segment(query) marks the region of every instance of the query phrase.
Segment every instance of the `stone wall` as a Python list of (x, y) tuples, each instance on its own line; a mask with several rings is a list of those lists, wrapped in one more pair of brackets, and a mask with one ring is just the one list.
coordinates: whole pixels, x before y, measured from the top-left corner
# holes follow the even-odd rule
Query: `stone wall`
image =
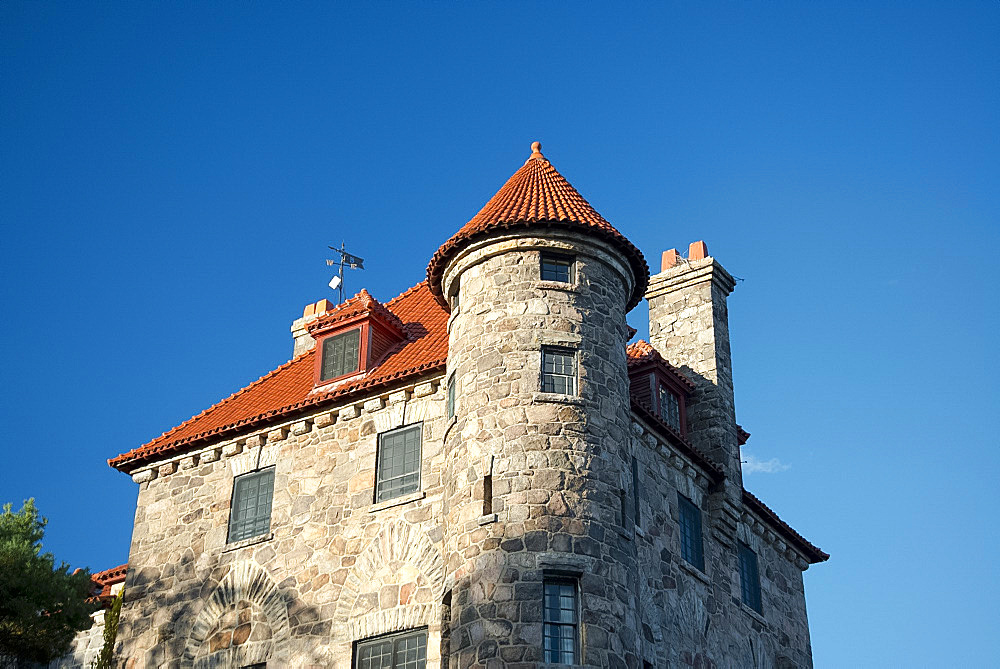
[[(749, 511), (743, 511), (736, 530), (738, 539), (750, 546), (758, 556), (762, 596), (762, 615), (742, 603), (737, 555), (728, 527), (718, 522), (712, 508), (722, 492), (715, 490), (702, 472), (637, 420), (633, 425), (631, 447), (640, 461), (640, 494), (641, 524), (628, 530), (637, 546), (642, 569), (639, 614), (641, 619), (643, 656), (655, 667), (675, 667), (779, 669), (812, 667), (802, 574), (808, 563), (800, 556), (789, 557), (790, 548)], [(685, 561), (680, 551), (678, 491), (702, 509), (705, 562), (704, 573)]]
[[(466, 247), (445, 271), (444, 295), (459, 289), (459, 305), (449, 324), (449, 371), (457, 381), (457, 424), (445, 441), (448, 454), (446, 564), (453, 591), (451, 602), (451, 661), (460, 667), (533, 667), (543, 660), (542, 591), (547, 572), (576, 575), (583, 598), (582, 667), (637, 667), (638, 628), (634, 603), (636, 564), (634, 544), (616, 530), (621, 512), (621, 493), (628, 466), (623, 454), (628, 433), (625, 302), (635, 281), (629, 269), (611, 250), (588, 237), (552, 232), (541, 238), (527, 233), (495, 237)], [(578, 391), (575, 397), (541, 392), (541, 350), (547, 344), (576, 350), (579, 370)], [(540, 280), (540, 252), (566, 253), (576, 258), (573, 284)], [(491, 475), (494, 518), (484, 517), (480, 480)]]
[[(428, 629), (428, 667), (532, 668), (542, 665), (542, 586), (547, 573), (574, 574), (580, 587), (582, 666), (632, 669), (680, 667), (780, 669), (812, 667), (801, 571), (807, 563), (729, 493), (733, 483), (720, 487), (628, 410), (624, 307), (632, 279), (626, 266), (598, 242), (563, 233), (541, 237), (511, 235), (468, 246), (445, 271), (445, 295), (459, 287), (459, 304), (449, 322), (450, 351), (447, 374), (149, 466), (133, 474), (140, 487), (119, 640), (119, 655), (128, 667), (236, 667), (266, 661), (269, 667), (349, 669), (356, 640), (407, 629)], [(422, 423), (421, 491), (388, 502), (373, 504), (377, 438), (382, 431)], [(270, 465), (276, 467), (271, 532), (236, 544), (226, 542), (234, 477)], [(540, 392), (541, 346), (563, 345), (579, 351), (579, 396), (570, 397)], [(705, 571), (698, 571), (680, 557), (677, 492), (703, 508)], [(758, 555), (763, 603), (761, 615), (741, 603), (736, 541), (746, 542)], [(548, 248), (577, 256), (574, 285), (540, 281), (539, 253)], [(456, 417), (446, 415), (447, 378), (456, 379)], [(632, 487), (631, 458), (639, 463), (639, 488)], [(639, 524), (627, 504), (639, 497)]]
[[(141, 482), (131, 549), (118, 648), (128, 667), (233, 667), (264, 661), (275, 666), (350, 668), (354, 639), (415, 627), (428, 628), (428, 659), (433, 667), (440, 658), (443, 578), (442, 471), (444, 463), (442, 441), (446, 427), (444, 392), (437, 379), (226, 443), (139, 472), (133, 477)], [(403, 425), (422, 423), (421, 492), (388, 502), (372, 504), (377, 434)], [(271, 527), (269, 534), (234, 544), (226, 544), (234, 476), (271, 465), (276, 467)]]

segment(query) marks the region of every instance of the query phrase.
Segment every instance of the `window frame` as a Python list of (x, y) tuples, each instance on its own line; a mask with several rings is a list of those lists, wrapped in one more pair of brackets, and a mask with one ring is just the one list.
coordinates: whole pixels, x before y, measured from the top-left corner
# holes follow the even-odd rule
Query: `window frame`
[[(702, 510), (693, 502), (678, 491), (678, 516), (680, 552), (683, 559), (701, 572), (705, 572), (703, 517)], [(695, 555), (689, 555), (688, 543), (690, 543), (690, 550), (694, 550)], [(689, 520), (695, 521), (696, 528), (690, 525)], [(688, 541), (687, 535), (696, 535)]]
[[(230, 513), (227, 525), (227, 545), (248, 540), (268, 534), (271, 528), (273, 513), (274, 485), (275, 466), (262, 468), (234, 477), (230, 503)], [(261, 478), (270, 474), (270, 497), (267, 514), (267, 527), (261, 531), (234, 539), (234, 528), (239, 521), (244, 525), (257, 522), (257, 517), (251, 521), (244, 520), (240, 521), (234, 520), (234, 516), (239, 508), (238, 492), (241, 485), (246, 485), (251, 479)]]
[[(542, 619), (543, 627), (542, 646), (543, 664), (574, 665), (579, 664), (579, 659), (582, 655), (581, 632), (582, 625), (581, 590), (578, 575), (562, 573), (546, 573), (543, 577), (542, 600)], [(571, 585), (573, 597), (573, 622), (549, 621), (549, 614), (550, 608), (548, 602), (550, 585), (557, 586)], [(564, 650), (553, 651), (559, 654), (554, 661), (549, 655), (550, 651), (547, 646), (550, 625), (560, 628), (570, 628), (572, 632), (573, 643), (572, 656), (567, 662), (563, 657)], [(568, 610), (560, 607), (560, 611)], [(561, 635), (554, 637), (561, 639)]]
[[(540, 254), (539, 262), (540, 280), (550, 282), (562, 284), (569, 286), (574, 285), (576, 280), (576, 256), (569, 254), (543, 251)], [(556, 267), (565, 267), (567, 278), (564, 280), (560, 278), (546, 278), (546, 263)]]
[[(746, 543), (739, 541), (737, 555), (740, 576), (741, 594), (741, 602), (759, 614), (762, 614), (762, 594), (760, 582), (759, 558), (756, 552)], [(752, 564), (747, 561), (748, 556), (752, 558)], [(752, 567), (752, 575), (749, 571), (748, 567)]]
[[(577, 350), (569, 347), (553, 345), (545, 345), (541, 347), (540, 364), (539, 370), (540, 374), (539, 379), (541, 392), (571, 396), (580, 396), (579, 371), (579, 355)], [(572, 384), (571, 392), (561, 392), (554, 389), (546, 389), (546, 358), (549, 355), (569, 356), (572, 360), (572, 375), (550, 373), (553, 378), (570, 379)]]
[[(317, 341), (316, 369), (315, 376), (317, 385), (325, 385), (363, 372), (367, 370), (368, 342), (370, 329), (366, 323), (358, 326), (343, 329), (320, 337)], [(336, 338), (350, 334), (358, 332), (358, 339), (357, 364), (353, 370), (327, 378), (323, 378), (326, 343)]]
[[(669, 385), (662, 381), (658, 381), (656, 398), (658, 415), (665, 423), (676, 430), (679, 434), (683, 434), (683, 403), (682, 396), (678, 393)], [(676, 424), (672, 422), (669, 413), (664, 410), (664, 395), (671, 397), (676, 408)]]
[(422, 637), (424, 654), (423, 661), (423, 668), (427, 667), (427, 650), (429, 643), (428, 627), (419, 628), (404, 630), (362, 639), (355, 640), (353, 646), (352, 669), (360, 669), (361, 653), (365, 647), (388, 642), (393, 643), (389, 662), (392, 667), (396, 666), (396, 656), (399, 651), (396, 643), (407, 638)]
[[(422, 488), (422, 462), (423, 422), (403, 426), (378, 434), (376, 453), (374, 488), (373, 495), (373, 503), (377, 504), (386, 502), (419, 492)], [(415, 472), (408, 472), (395, 476), (390, 479), (382, 479), (381, 474), (384, 466), (383, 457), (385, 452), (384, 439), (404, 432), (415, 432), (417, 436), (417, 459)], [(415, 488), (402, 491), (388, 497), (380, 497), (381, 488), (383, 483), (413, 475), (416, 474), (416, 483)]]

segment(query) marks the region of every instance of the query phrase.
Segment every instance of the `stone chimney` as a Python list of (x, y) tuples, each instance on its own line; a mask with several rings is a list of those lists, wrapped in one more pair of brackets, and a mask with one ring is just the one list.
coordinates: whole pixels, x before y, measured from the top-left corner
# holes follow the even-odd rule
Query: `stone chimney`
[(315, 347), (315, 341), (308, 331), (307, 324), (320, 316), (333, 309), (334, 305), (324, 298), (320, 301), (306, 305), (303, 312), (303, 316), (292, 323), (291, 330), (293, 338), (293, 357), (305, 352)]
[(727, 303), (727, 297), (736, 285), (734, 279), (709, 253), (703, 240), (690, 244), (687, 258), (682, 258), (675, 248), (663, 253), (661, 272), (651, 277), (647, 294), (651, 344), (671, 363), (687, 374), (697, 387), (687, 409), (688, 438), (699, 449), (722, 466), (737, 495), (742, 485), (737, 427), (735, 415)]

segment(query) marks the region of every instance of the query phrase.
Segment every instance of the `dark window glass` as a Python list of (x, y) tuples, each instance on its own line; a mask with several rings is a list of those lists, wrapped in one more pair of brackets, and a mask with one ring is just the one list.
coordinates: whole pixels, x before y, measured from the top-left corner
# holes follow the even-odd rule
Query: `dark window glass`
[(456, 383), (454, 374), (448, 379), (447, 390), (447, 414), (449, 418), (455, 416), (455, 394), (456, 390), (455, 387)]
[(685, 560), (700, 570), (704, 571), (704, 565), (701, 510), (684, 496), (678, 494), (681, 550), (682, 556)]
[(680, 409), (678, 397), (661, 384), (659, 387), (659, 408), (661, 418), (669, 425), (679, 432), (681, 428), (680, 421)]
[(560, 282), (565, 283), (572, 283), (574, 280), (573, 266), (574, 262), (572, 257), (559, 255), (541, 254), (541, 279), (543, 280)]
[(242, 666), (241, 669), (266, 669), (266, 663), (254, 663), (256, 664)]
[(415, 425), (380, 435), (377, 462), (375, 502), (383, 501), (418, 491), (420, 483), (421, 445), (421, 425)]
[(576, 354), (573, 350), (550, 348), (542, 348), (542, 391), (546, 392), (576, 395)]
[(578, 630), (577, 601), (577, 589), (575, 579), (545, 579), (544, 586), (543, 617), (544, 621), (544, 661), (549, 663), (572, 664), (576, 663)]
[(385, 636), (358, 642), (356, 646), (355, 661), (355, 669), (423, 669), (426, 665), (426, 653), (427, 637), (426, 630), (419, 630)]
[(762, 607), (757, 555), (750, 547), (740, 542), (739, 547), (739, 563), (742, 599), (743, 603), (758, 612), (762, 612)]
[(356, 329), (323, 339), (321, 381), (336, 378), (348, 374), (357, 370), (359, 366), (359, 354), (360, 330)]
[(234, 542), (264, 534), (269, 531), (272, 504), (274, 480), (274, 467), (240, 476), (235, 479), (229, 526), (228, 542)]

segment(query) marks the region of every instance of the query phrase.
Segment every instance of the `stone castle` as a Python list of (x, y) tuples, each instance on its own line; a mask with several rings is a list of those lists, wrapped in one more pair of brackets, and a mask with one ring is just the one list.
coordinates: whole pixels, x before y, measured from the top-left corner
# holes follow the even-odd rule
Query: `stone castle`
[[(727, 311), (734, 280), (699, 241), (685, 255), (664, 252), (661, 272), (651, 277), (641, 252), (588, 204), (533, 144), (530, 158), (477, 214), (433, 255), (424, 281), (383, 304), (364, 291), (342, 304), (312, 303), (292, 325), (294, 356), (289, 362), (158, 438), (108, 462), (139, 484), (117, 653), (124, 667), (482, 668), (568, 666), (641, 669), (675, 667), (804, 668), (812, 665), (802, 572), (828, 558), (743, 487), (739, 449), (749, 436), (736, 422)], [(624, 316), (644, 298), (649, 306), (650, 340), (626, 345), (634, 334)]]

